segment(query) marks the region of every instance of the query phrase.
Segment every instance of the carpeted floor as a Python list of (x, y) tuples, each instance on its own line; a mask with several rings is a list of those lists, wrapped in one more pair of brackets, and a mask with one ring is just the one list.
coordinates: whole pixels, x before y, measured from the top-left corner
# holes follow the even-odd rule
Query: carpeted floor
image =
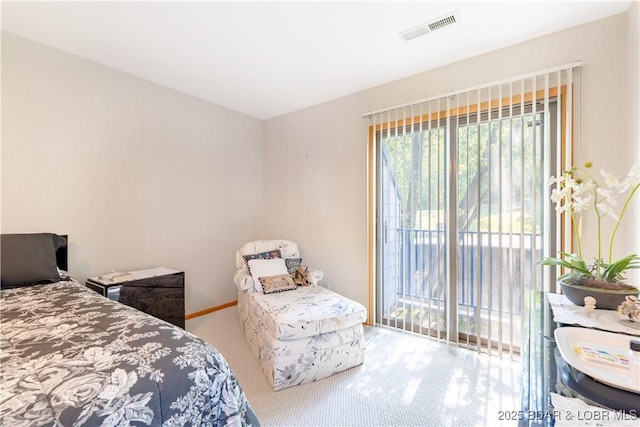
[(187, 321), (187, 329), (214, 345), (230, 363), (263, 426), (494, 426), (503, 425), (499, 418), (500, 411), (518, 410), (520, 403), (520, 363), (489, 356), (410, 334), (385, 328), (365, 327), (366, 351), (364, 364), (322, 380), (274, 392), (268, 383), (244, 339), (236, 317), (236, 307), (232, 307)]

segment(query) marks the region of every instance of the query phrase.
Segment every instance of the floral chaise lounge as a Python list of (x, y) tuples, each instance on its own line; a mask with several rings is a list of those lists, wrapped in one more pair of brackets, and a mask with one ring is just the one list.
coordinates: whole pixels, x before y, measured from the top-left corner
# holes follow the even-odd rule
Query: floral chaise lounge
[(364, 306), (316, 284), (323, 277), (319, 270), (310, 270), (308, 274), (311, 284), (307, 286), (292, 285), (283, 272), (290, 273), (300, 265), (300, 255), (296, 243), (286, 240), (261, 240), (247, 243), (236, 253), (236, 270), (234, 282), (238, 289), (238, 317), (246, 339), (254, 355), (259, 359), (264, 373), (275, 390), (318, 380), (363, 363), (364, 355), (363, 323), (366, 319), (366, 310)]

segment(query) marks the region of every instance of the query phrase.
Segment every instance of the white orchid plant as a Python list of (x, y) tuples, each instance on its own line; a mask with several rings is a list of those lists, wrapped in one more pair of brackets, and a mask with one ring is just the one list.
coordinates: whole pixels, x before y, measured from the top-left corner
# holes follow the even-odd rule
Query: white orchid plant
[[(640, 258), (635, 253), (614, 261), (613, 256), (614, 241), (622, 220), (634, 195), (638, 192), (640, 185), (640, 169), (637, 164), (633, 166), (627, 176), (621, 181), (610, 173), (601, 170), (601, 181), (597, 181), (591, 172), (592, 162), (586, 162), (583, 169), (573, 168), (556, 178), (552, 176), (549, 180), (548, 185), (556, 185), (551, 194), (551, 199), (556, 205), (556, 212), (570, 215), (578, 253), (560, 252), (560, 258), (548, 257), (541, 260), (538, 264), (561, 266), (570, 272), (560, 276), (559, 280), (583, 281), (588, 278), (594, 281), (614, 283), (623, 281), (627, 270), (640, 268)], [(597, 224), (597, 255), (593, 263), (589, 264), (584, 261), (582, 249), (582, 215), (588, 212), (595, 212)], [(606, 262), (603, 257), (602, 221), (607, 217), (616, 222), (608, 242), (608, 258)], [(623, 201), (619, 210), (619, 199)]]

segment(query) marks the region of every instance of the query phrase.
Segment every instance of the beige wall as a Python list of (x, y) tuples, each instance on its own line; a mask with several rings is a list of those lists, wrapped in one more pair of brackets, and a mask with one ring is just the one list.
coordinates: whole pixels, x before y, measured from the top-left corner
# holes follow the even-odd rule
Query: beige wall
[(2, 32), (2, 232), (51, 231), (70, 235), (70, 271), (79, 279), (117, 269), (130, 270), (164, 265), (187, 271), (187, 313), (235, 300), (236, 296), (233, 280), (235, 249), (262, 232), (262, 122), (258, 120), (75, 56)]
[[(594, 160), (597, 167), (625, 174), (638, 156), (638, 139), (629, 129), (638, 126), (637, 101), (637, 74), (628, 77), (628, 68), (637, 67), (637, 40), (634, 60), (628, 60), (631, 49), (627, 49), (629, 18), (623, 14), (466, 60), (266, 121), (264, 148), (264, 209), (265, 231), (267, 235), (298, 240), (305, 261), (324, 270), (326, 279), (333, 289), (366, 304), (368, 299), (367, 252), (367, 141), (367, 120), (360, 116), (366, 112), (539, 70), (582, 60), (582, 138), (575, 148), (576, 163)], [(625, 255), (638, 250), (636, 234), (620, 231), (620, 252)], [(635, 115), (626, 113), (635, 95)], [(636, 94), (630, 94), (627, 86), (635, 82)], [(634, 213), (633, 222), (628, 229), (636, 229), (637, 217)], [(594, 245), (591, 238), (586, 245)]]

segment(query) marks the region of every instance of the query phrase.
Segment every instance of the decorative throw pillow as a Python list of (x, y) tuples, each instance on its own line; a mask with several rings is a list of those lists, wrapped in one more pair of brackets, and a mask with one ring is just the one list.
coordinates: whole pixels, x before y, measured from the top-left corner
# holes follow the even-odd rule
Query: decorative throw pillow
[(282, 258), (281, 252), (278, 248), (273, 250), (267, 251), (259, 253), (253, 254), (247, 254), (243, 256), (249, 272), (251, 272), (251, 268), (249, 265), (249, 261), (253, 259), (267, 259)]
[(259, 279), (261, 277), (274, 276), (288, 273), (284, 259), (280, 258), (274, 258), (272, 259), (252, 259), (248, 261), (250, 270), (254, 283), (254, 287), (257, 292), (263, 292), (263, 289)]
[(260, 277), (259, 280), (262, 286), (264, 294), (269, 294), (273, 293), (286, 291), (293, 290), (297, 288), (297, 286), (294, 282), (290, 274), (283, 274), (279, 275)]
[(1, 264), (0, 269), (1, 273), (0, 285), (1, 289), (7, 289), (44, 283), (51, 283), (60, 281), (56, 260), (56, 250), (66, 245), (66, 240), (62, 237), (52, 233), (33, 233), (29, 234), (4, 234), (0, 236)]
[(293, 273), (291, 273), (291, 276), (295, 284), (299, 286), (303, 286), (310, 285), (310, 281), (308, 279), (308, 267), (306, 266), (301, 266)]
[(291, 274), (295, 272), (301, 264), (302, 258), (286, 258), (285, 261), (288, 271)]

